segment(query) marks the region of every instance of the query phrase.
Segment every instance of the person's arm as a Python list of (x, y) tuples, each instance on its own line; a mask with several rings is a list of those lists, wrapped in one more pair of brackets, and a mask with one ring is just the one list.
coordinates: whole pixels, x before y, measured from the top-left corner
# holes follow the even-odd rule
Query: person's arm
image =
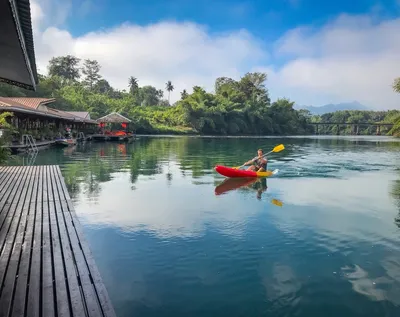
[(249, 165), (253, 163), (254, 162), (253, 158), (252, 160), (250, 160), (244, 163), (243, 165)]

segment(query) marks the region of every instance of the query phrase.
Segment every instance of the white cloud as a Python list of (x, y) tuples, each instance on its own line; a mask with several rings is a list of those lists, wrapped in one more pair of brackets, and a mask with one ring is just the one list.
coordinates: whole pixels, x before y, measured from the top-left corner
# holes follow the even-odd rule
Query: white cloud
[(251, 60), (261, 60), (265, 55), (260, 43), (250, 34), (244, 30), (226, 34), (210, 35), (204, 27), (191, 23), (179, 23), (167, 21), (149, 25), (143, 27), (126, 23), (112, 29), (98, 30), (75, 38), (67, 31), (54, 27), (50, 27), (36, 31), (35, 44), (39, 71), (45, 73), (49, 58), (54, 56), (72, 54), (83, 59), (90, 58), (98, 60), (102, 67), (101, 73), (112, 85), (121, 89), (127, 88), (128, 78), (132, 76), (138, 77), (140, 85), (152, 84), (161, 89), (165, 89), (165, 83), (170, 79), (174, 85), (176, 90), (171, 94), (171, 101), (178, 99), (183, 88), (190, 90), (195, 85), (199, 85), (209, 89), (213, 89), (215, 78), (219, 76), (240, 77), (240, 69), (244, 70), (243, 64)]
[(164, 90), (166, 81), (171, 80), (176, 88), (171, 95), (171, 101), (176, 100), (183, 89), (191, 91), (192, 85), (199, 85), (213, 90), (214, 79), (219, 76), (228, 76), (236, 78), (250, 70), (266, 70), (269, 76), (268, 85), (273, 98), (286, 96), (294, 100), (299, 104), (321, 104), (357, 100), (376, 109), (400, 108), (400, 96), (394, 93), (391, 87), (394, 77), (400, 76), (400, 19), (377, 22), (374, 16), (353, 16), (343, 15), (319, 29), (303, 27), (289, 31), (274, 43), (274, 49), (271, 53), (276, 59), (284, 57), (288, 60), (282, 65), (274, 65), (273, 60), (267, 60), (269, 53), (264, 48), (264, 44), (245, 30), (221, 34), (214, 34), (204, 27), (194, 23), (178, 23), (171, 20), (143, 26), (124, 23), (112, 29), (98, 30), (74, 38), (68, 31), (61, 28), (70, 11), (70, 1), (66, 1), (60, 9), (56, 5), (58, 0), (40, 0), (32, 2), (35, 33), (35, 43), (39, 72), (45, 72), (48, 61), (52, 56), (73, 54), (81, 58), (95, 58), (102, 64), (102, 74), (113, 85), (121, 89), (127, 88), (127, 77), (132, 76), (138, 77), (140, 85), (152, 84)]
[[(398, 53), (400, 49), (400, 19), (392, 20), (376, 23), (373, 17), (343, 15), (319, 30), (304, 27), (289, 31), (276, 43), (275, 54), (289, 55), (292, 59), (280, 68), (276, 69), (270, 66), (270, 77), (273, 87), (291, 97), (299, 104), (306, 104), (310, 102), (324, 103), (357, 100), (369, 106), (380, 109), (395, 108), (400, 109), (400, 96), (394, 93), (391, 86), (394, 78), (400, 76), (400, 57)], [(331, 100), (324, 100), (327, 94), (331, 95)]]

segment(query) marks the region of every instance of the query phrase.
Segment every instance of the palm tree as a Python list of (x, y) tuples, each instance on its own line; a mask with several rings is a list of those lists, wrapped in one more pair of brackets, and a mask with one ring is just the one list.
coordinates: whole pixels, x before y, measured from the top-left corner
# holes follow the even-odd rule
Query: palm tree
[(400, 93), (400, 77), (398, 78), (396, 78), (393, 83), (392, 88), (393, 86), (394, 91)]
[(129, 83), (128, 85), (130, 89), (130, 93), (133, 95), (135, 94), (139, 87), (138, 85), (138, 81), (136, 77), (131, 76), (129, 79)]
[(168, 81), (166, 84), (166, 89), (168, 92), (169, 93), (168, 97), (168, 101), (170, 104), (170, 92), (174, 90), (174, 86), (173, 86), (171, 81)]

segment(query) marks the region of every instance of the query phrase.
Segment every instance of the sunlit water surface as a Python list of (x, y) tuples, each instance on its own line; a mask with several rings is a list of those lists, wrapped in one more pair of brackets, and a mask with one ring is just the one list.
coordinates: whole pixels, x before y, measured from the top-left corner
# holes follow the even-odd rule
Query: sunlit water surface
[[(142, 137), (132, 144), (88, 143), (71, 148), (41, 150), (37, 156), (17, 156), (9, 164), (60, 164), (71, 196), (88, 241), (118, 316), (324, 316), (400, 316), (400, 143), (385, 137), (262, 138)], [(279, 174), (265, 181), (225, 180), (212, 169), (217, 164), (236, 166), (255, 156), (259, 147), (267, 151), (282, 142), (286, 148), (282, 153), (269, 155), (269, 169), (279, 169)]]

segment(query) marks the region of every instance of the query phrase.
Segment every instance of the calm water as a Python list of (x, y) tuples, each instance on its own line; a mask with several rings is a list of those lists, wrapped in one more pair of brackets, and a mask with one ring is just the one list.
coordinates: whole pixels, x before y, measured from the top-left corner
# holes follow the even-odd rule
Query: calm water
[[(357, 138), (282, 138), (278, 139), (141, 137), (137, 142), (127, 145), (90, 143), (71, 149), (52, 149), (40, 151), (36, 158), (20, 156), (10, 164), (60, 164), (79, 217), (118, 316), (316, 316), (400, 316), (400, 143), (383, 137)], [(235, 166), (255, 156), (258, 147), (269, 150), (279, 143), (285, 144), (287, 150), (270, 156), (269, 169), (280, 169), (278, 175), (263, 182), (226, 181), (212, 170), (217, 163)]]

